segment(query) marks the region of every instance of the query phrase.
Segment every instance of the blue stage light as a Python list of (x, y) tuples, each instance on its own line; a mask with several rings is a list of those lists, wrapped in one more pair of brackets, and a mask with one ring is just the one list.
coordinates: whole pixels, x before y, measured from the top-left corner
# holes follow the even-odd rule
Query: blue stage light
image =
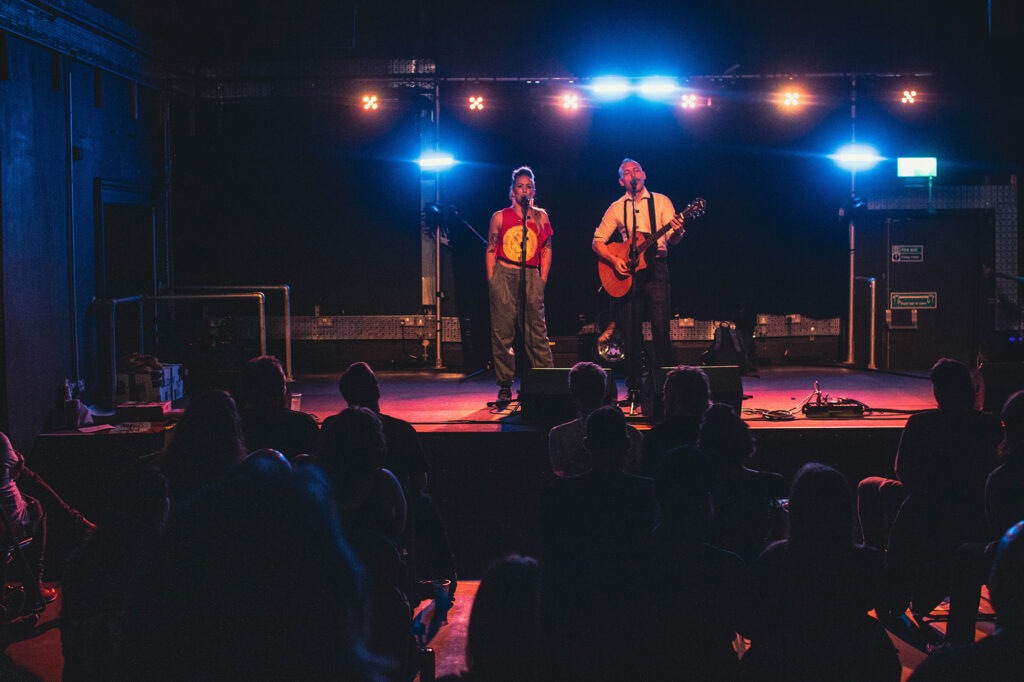
[(624, 98), (631, 92), (631, 86), (628, 80), (624, 78), (616, 76), (604, 76), (593, 80), (591, 86), (591, 90), (595, 96), (607, 100)]
[(853, 172), (863, 171), (871, 169), (884, 159), (873, 147), (860, 143), (848, 143), (835, 152), (829, 157), (842, 169)]
[(672, 99), (679, 89), (678, 82), (672, 78), (660, 76), (650, 76), (641, 80), (638, 89), (641, 96), (648, 99), (661, 101)]
[(424, 152), (417, 161), (422, 170), (440, 171), (450, 169), (456, 162), (454, 158), (451, 154), (440, 152)]

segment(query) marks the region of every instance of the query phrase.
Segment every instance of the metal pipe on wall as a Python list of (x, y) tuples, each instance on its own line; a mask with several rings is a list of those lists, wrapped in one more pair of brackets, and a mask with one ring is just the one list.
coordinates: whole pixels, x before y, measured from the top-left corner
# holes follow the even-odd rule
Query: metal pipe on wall
[(260, 355), (266, 354), (267, 346), (267, 336), (265, 306), (265, 296), (261, 291), (229, 294), (168, 294), (152, 296), (146, 295), (134, 296), (115, 299), (97, 299), (95, 304), (108, 309), (110, 369), (106, 388), (110, 394), (97, 394), (97, 402), (101, 408), (112, 408), (116, 390), (117, 375), (116, 360), (116, 309), (118, 305), (135, 302), (140, 304), (140, 344), (143, 343), (143, 316), (141, 308), (146, 301), (175, 300), (228, 300), (253, 299), (257, 300), (260, 343)]
[(80, 382), (80, 354), (78, 336), (77, 289), (75, 201), (74, 183), (75, 179), (74, 171), (73, 108), (73, 81), (71, 65), (67, 57), (60, 57), (60, 70), (64, 79), (65, 105), (65, 146), (66, 160), (65, 164), (66, 202), (66, 220), (69, 314), (69, 330), (71, 350), (72, 373), (76, 383)]
[(205, 290), (214, 291), (237, 291), (241, 290), (248, 291), (281, 291), (283, 295), (285, 357), (285, 365), (286, 377), (287, 381), (293, 381), (292, 360), (292, 334), (290, 308), (290, 286), (286, 284), (280, 285), (236, 285), (190, 286), (172, 287), (171, 291), (184, 291), (188, 290), (199, 291)]

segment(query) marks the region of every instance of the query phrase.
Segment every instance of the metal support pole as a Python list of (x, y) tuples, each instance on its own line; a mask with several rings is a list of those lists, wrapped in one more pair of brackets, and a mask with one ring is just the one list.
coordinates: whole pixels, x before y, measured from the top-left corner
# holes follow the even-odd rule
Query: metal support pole
[(868, 369), (877, 369), (876, 360), (876, 333), (877, 321), (876, 317), (877, 311), (877, 293), (876, 280), (873, 276), (868, 278), (871, 298), (870, 338), (869, 357)]
[(171, 291), (251, 291), (261, 292), (272, 291), (281, 291), (283, 295), (284, 332), (285, 354), (285, 363), (286, 381), (294, 381), (292, 367), (292, 331), (290, 309), (290, 286), (286, 284), (280, 285), (225, 285), (203, 286), (183, 286), (173, 287)]

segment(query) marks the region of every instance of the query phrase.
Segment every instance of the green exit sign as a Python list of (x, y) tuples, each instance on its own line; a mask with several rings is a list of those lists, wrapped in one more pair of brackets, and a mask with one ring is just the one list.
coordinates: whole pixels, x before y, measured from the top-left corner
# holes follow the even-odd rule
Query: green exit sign
[(937, 308), (937, 292), (890, 292), (890, 308), (895, 310), (904, 309), (933, 309)]

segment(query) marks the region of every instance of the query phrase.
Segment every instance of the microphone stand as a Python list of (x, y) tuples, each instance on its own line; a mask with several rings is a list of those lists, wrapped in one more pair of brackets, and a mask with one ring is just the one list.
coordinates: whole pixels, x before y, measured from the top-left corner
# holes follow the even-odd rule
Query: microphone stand
[(629, 414), (634, 416), (637, 407), (640, 403), (641, 361), (642, 328), (637, 309), (638, 284), (636, 277), (638, 262), (637, 235), (637, 182), (634, 178), (631, 182), (631, 190), (633, 205), (633, 223), (630, 240), (628, 267), (632, 284), (630, 296), (630, 315), (631, 319), (629, 333), (627, 400), (629, 404)]
[[(520, 259), (519, 315), (519, 321), (521, 336), (523, 355), (528, 356), (528, 345), (530, 341), (527, 338), (527, 317), (526, 294), (527, 289), (526, 282), (526, 258), (528, 239), (527, 219), (530, 213), (528, 198), (522, 206), (522, 233)], [(515, 364), (519, 364), (519, 358)]]

